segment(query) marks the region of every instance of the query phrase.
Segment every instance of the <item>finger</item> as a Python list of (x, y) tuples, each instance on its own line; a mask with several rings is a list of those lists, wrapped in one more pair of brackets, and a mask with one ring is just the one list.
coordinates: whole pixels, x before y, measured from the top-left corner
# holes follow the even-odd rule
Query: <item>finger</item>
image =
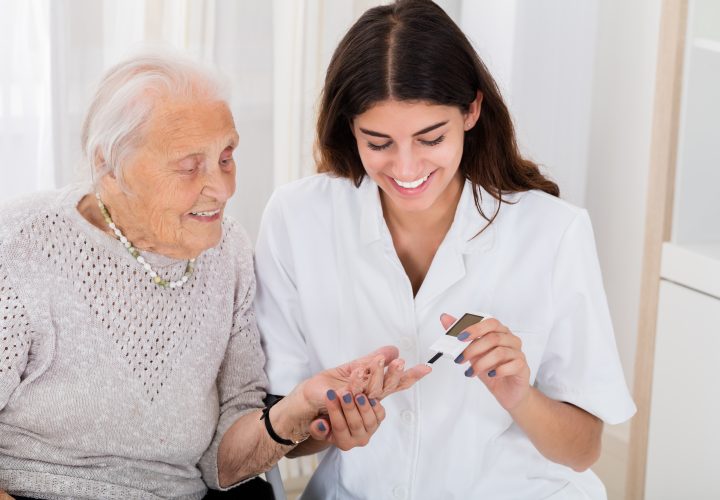
[(331, 431), (331, 426), (328, 418), (323, 416), (314, 420), (310, 426), (310, 437), (316, 440), (323, 441), (328, 439)]
[(385, 397), (395, 391), (399, 383), (404, 371), (404, 360), (400, 359), (396, 359), (391, 362), (385, 375), (383, 384), (382, 397)]
[(382, 394), (385, 371), (385, 357), (379, 356), (373, 360), (374, 365), (366, 393), (369, 397), (374, 398), (378, 397)]
[(344, 417), (351, 436), (355, 438), (362, 437), (366, 432), (363, 420), (357, 407), (353, 394), (349, 392), (347, 392), (342, 395), (342, 400), (341, 405)]
[(363, 394), (355, 395), (355, 401), (364, 425), (365, 431), (371, 434), (377, 429), (379, 422), (377, 418), (373, 407), (370, 403), (367, 396)]
[(491, 332), (507, 333), (511, 333), (510, 330), (494, 318), (488, 318), (468, 327), (456, 337), (458, 340), (469, 343), (481, 338)]
[(333, 439), (341, 439), (350, 435), (347, 423), (342, 409), (339, 395), (333, 390), (328, 390), (326, 394), (326, 404), (328, 412), (328, 418), (332, 431)]
[(395, 392), (408, 389), (419, 380), (431, 372), (432, 368), (430, 366), (423, 364), (419, 364), (405, 371), (402, 375)]
[(379, 400), (375, 399), (370, 399), (369, 401), (372, 408), (374, 412), (378, 422), (378, 424), (384, 420), (386, 415), (384, 407)]
[(485, 355), (476, 359), (464, 374), (469, 377), (486, 374), (500, 365), (510, 361), (524, 356), (521, 352), (505, 347), (496, 347)]
[(448, 330), (456, 320), (456, 318), (446, 313), (442, 313), (444, 314), (441, 314), (440, 320), (444, 330)]
[(371, 371), (369, 366), (365, 365), (367, 366), (355, 368), (352, 372), (348, 384), (349, 391), (353, 394), (361, 393), (365, 391), (370, 380)]
[(471, 364), (477, 358), (483, 356), (496, 347), (502, 346), (520, 351), (522, 346), (522, 342), (520, 338), (510, 333), (495, 331), (491, 331), (469, 344), (466, 348), (455, 360), (456, 363), (470, 362)]
[(488, 371), (486, 375), (489, 378), (493, 378), (497, 379), (524, 374), (529, 368), (523, 358), (520, 357), (500, 365)]

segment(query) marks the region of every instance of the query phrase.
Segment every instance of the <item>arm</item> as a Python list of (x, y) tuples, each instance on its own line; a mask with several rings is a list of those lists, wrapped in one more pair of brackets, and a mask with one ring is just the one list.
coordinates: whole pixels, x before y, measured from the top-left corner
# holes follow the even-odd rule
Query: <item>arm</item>
[[(570, 467), (577, 471), (582, 471), (588, 468), (599, 458), (601, 446), (602, 421), (584, 410), (568, 403), (551, 399), (529, 384), (530, 370), (521, 348), (522, 341), (496, 319), (487, 319), (466, 329), (469, 335), (463, 340), (470, 344), (463, 352), (458, 362), (470, 364), (466, 375), (479, 378), (524, 431), (540, 453), (550, 460)], [(446, 329), (455, 321), (450, 315), (443, 315), (441, 321)]]
[(27, 367), (29, 350), (32, 342), (32, 332), (26, 309), (19, 298), (20, 294), (17, 289), (13, 286), (13, 282), (6, 267), (0, 262), (0, 311), (6, 311), (0, 315), (0, 380), (0, 411), (2, 411), (9, 401), (14, 391), (20, 383), (22, 375)]
[(551, 399), (535, 388), (530, 387), (526, 398), (515, 408), (510, 413), (514, 420), (523, 430), (540, 453), (550, 460), (570, 467), (579, 472), (586, 470), (596, 462), (600, 455), (603, 423), (599, 418), (571, 404)]

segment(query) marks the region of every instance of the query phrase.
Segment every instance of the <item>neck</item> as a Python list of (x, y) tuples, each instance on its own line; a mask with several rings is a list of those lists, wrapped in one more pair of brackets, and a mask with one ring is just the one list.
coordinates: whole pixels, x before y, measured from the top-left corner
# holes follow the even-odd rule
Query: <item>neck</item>
[(464, 183), (463, 178), (458, 175), (453, 179), (448, 187), (431, 207), (425, 210), (411, 212), (400, 210), (381, 190), (380, 195), (385, 220), (391, 233), (398, 231), (406, 233), (417, 233), (445, 235), (452, 224), (461, 195)]

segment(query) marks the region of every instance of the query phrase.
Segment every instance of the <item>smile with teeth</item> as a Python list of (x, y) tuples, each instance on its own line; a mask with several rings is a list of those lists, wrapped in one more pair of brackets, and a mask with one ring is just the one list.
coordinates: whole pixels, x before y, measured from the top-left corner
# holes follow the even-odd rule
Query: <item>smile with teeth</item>
[(403, 188), (409, 189), (413, 189), (418, 187), (424, 183), (428, 178), (429, 174), (415, 181), (405, 182), (401, 181), (397, 179), (393, 178), (396, 184)]
[(191, 212), (191, 215), (203, 217), (211, 217), (217, 215), (220, 211), (220, 209), (212, 211), (207, 211)]

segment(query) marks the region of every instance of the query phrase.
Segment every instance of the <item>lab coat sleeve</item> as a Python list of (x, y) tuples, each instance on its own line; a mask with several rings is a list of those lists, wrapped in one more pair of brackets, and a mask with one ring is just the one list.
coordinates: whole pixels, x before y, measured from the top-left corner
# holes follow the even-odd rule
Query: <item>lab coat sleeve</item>
[(283, 395), (288, 394), (297, 384), (311, 375), (309, 366), (308, 351), (302, 328), (302, 311), (295, 280), (293, 249), (281, 196), (282, 190), (278, 190), (271, 198), (264, 212), (256, 245), (255, 262), (257, 281), (256, 312), (264, 350), (266, 354), (266, 362), (265, 369), (269, 379), (269, 393)]
[(555, 259), (552, 277), (553, 311), (554, 321), (538, 372), (536, 386), (549, 397), (576, 405), (610, 424), (620, 423), (630, 418), (636, 409), (628, 390), (620, 363), (600, 270), (591, 223), (586, 211), (581, 211), (575, 217), (564, 232)]

